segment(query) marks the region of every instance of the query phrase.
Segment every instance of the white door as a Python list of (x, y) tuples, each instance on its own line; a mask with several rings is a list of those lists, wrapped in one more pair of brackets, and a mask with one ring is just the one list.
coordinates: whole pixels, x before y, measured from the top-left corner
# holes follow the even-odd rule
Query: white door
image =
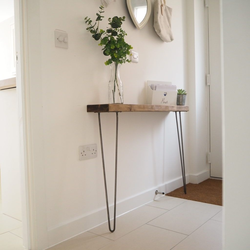
[(216, 0), (206, 0), (207, 5), (208, 21), (208, 83), (210, 90), (210, 148), (209, 161), (211, 165), (211, 177), (222, 178), (222, 137), (222, 53), (222, 41), (221, 10), (220, 1)]

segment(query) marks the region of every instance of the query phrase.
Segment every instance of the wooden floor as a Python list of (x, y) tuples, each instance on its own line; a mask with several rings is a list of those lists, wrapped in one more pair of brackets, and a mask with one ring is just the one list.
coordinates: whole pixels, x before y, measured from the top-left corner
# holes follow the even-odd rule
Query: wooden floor
[(197, 201), (221, 206), (223, 205), (222, 192), (222, 180), (210, 179), (207, 180), (198, 184), (187, 184), (187, 194), (184, 194), (183, 189), (184, 188), (180, 188), (173, 191), (165, 195), (169, 196), (181, 198), (189, 200)]

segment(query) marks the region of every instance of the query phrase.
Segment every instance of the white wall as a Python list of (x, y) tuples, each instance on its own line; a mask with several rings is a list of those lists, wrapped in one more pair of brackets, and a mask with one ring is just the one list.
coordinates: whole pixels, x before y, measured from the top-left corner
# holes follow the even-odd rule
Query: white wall
[[(31, 221), (36, 230), (32, 230), (41, 240), (41, 245), (46, 246), (55, 244), (105, 221), (106, 215), (98, 127), (96, 114), (86, 112), (86, 104), (107, 102), (107, 87), (110, 69), (104, 65), (105, 57), (101, 54), (101, 49), (86, 30), (83, 17), (88, 16), (94, 18), (99, 6), (99, 1), (59, 0), (25, 1), (25, 11), (27, 24), (25, 28), (26, 68), (25, 83), (29, 116), (30, 163), (29, 170), (32, 177), (31, 190), (31, 197), (36, 220)], [(124, 113), (120, 115), (119, 142), (118, 199), (118, 215), (152, 200), (157, 188), (167, 191), (182, 185), (174, 114), (151, 114), (147, 113), (128, 114)], [(127, 40), (140, 55), (140, 64), (127, 64), (122, 66), (121, 75), (124, 85), (125, 103), (145, 103), (144, 85), (147, 80), (170, 81), (179, 88), (187, 88), (186, 33), (186, 5), (184, 0), (169, 0), (168, 5), (173, 8), (172, 26), (175, 40), (171, 43), (164, 43), (157, 36), (152, 27), (153, 21), (152, 17), (144, 29), (138, 30), (134, 27), (128, 15), (124, 1), (118, 1), (107, 8), (105, 18), (116, 15), (128, 17), (123, 27), (128, 34)], [(103, 126), (108, 182), (112, 184), (114, 173), (113, 167), (114, 137), (114, 116), (110, 114), (103, 114)], [(199, 120), (195, 119), (194, 137), (201, 137), (187, 148), (186, 165), (188, 171), (190, 158), (188, 148), (194, 153), (199, 147), (202, 152), (201, 157), (205, 156), (204, 141), (205, 136), (200, 129)], [(98, 158), (86, 161), (78, 161), (78, 146), (97, 142), (98, 148)], [(69, 36), (69, 50), (57, 49), (54, 45), (54, 29), (65, 30)], [(192, 164), (192, 173), (195, 175), (206, 170), (206, 164), (195, 166), (201, 162), (195, 155)], [(185, 138), (188, 132), (187, 114), (183, 114)], [(201, 75), (196, 68), (196, 79), (200, 79)], [(113, 200), (112, 194), (110, 186), (110, 200)], [(196, 108), (192, 116), (196, 116)]]
[(16, 89), (12, 89), (8, 90), (4, 90), (0, 91), (0, 157), (1, 177), (2, 205), (2, 211), (3, 213), (20, 220), (22, 219), (21, 211), (21, 196), (20, 191), (21, 187), (20, 182), (20, 164), (19, 145), (18, 122), (17, 100)]
[(13, 60), (13, 35), (14, 17), (12, 17), (0, 22), (0, 73), (0, 80), (12, 77), (15, 75)]
[(247, 0), (223, 0), (223, 17), (224, 39), (224, 136), (224, 170), (225, 182), (224, 186), (225, 224), (224, 228), (225, 238), (225, 244), (224, 249), (231, 250), (235, 249), (244, 250), (250, 249), (250, 241), (249, 237), (250, 225), (250, 219), (249, 215), (250, 207), (249, 195), (250, 185), (249, 179), (250, 173), (249, 165), (250, 159), (249, 149), (250, 135), (249, 98), (250, 86), (249, 82), (250, 76), (250, 49), (249, 51), (250, 35), (249, 31), (250, 23), (249, 13), (250, 7), (250, 2)]

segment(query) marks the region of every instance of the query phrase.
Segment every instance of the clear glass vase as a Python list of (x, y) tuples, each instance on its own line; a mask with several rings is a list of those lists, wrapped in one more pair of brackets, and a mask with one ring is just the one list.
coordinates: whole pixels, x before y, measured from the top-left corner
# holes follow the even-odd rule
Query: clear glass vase
[(109, 103), (118, 103), (123, 104), (124, 102), (123, 91), (123, 87), (122, 82), (120, 76), (120, 70), (121, 64), (115, 63), (113, 63), (110, 65), (111, 69), (111, 76), (109, 82), (108, 89), (108, 93)]

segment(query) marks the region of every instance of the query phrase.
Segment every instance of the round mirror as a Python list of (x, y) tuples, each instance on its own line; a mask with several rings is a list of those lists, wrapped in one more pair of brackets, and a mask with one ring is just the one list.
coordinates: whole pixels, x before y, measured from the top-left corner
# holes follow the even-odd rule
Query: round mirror
[(138, 29), (142, 29), (145, 25), (149, 19), (151, 12), (151, 0), (126, 0), (129, 13), (134, 24)]

